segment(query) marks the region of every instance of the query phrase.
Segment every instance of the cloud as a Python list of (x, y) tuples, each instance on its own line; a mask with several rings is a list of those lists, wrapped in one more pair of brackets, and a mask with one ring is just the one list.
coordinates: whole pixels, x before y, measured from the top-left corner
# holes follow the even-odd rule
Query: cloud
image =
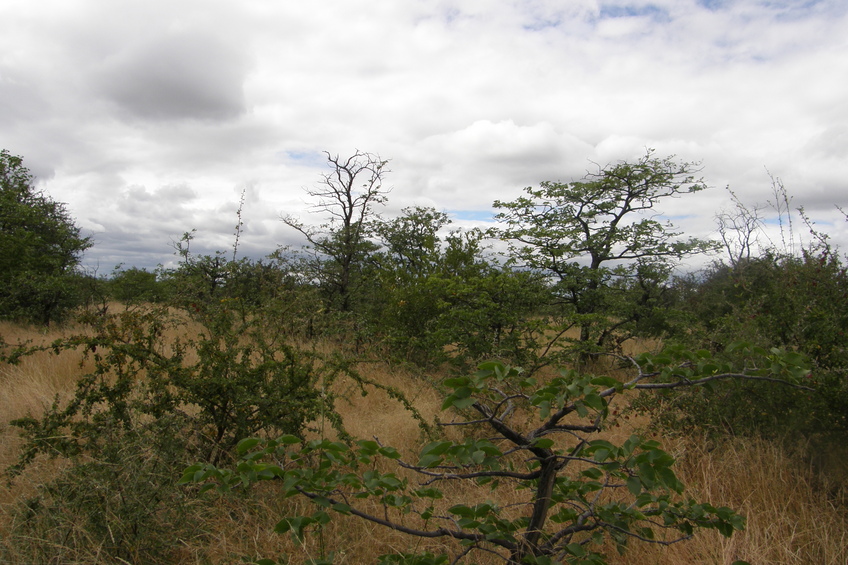
[(241, 188), (249, 187), (244, 209), (244, 252), (270, 252), (279, 244), (300, 244), (278, 221), (283, 211), (313, 220), (304, 188), (315, 185), (326, 166), (322, 151), (348, 155), (358, 148), (390, 159), (388, 216), (414, 203), (462, 212), (462, 218), (478, 218), (490, 211), (493, 200), (510, 200), (541, 180), (578, 180), (593, 163), (606, 164), (643, 155), (646, 148), (703, 163), (703, 176), (716, 189), (668, 203), (667, 214), (687, 217), (685, 229), (701, 236), (713, 230), (712, 213), (726, 203), (725, 184), (752, 203), (769, 198), (769, 171), (782, 179), (799, 204), (840, 230), (831, 203), (846, 191), (847, 61), (843, 49), (848, 7), (843, 1), (681, 0), (511, 0), (413, 0), (406, 2), (330, 0), (321, 3), (205, 0), (128, 0), (121, 3), (6, 0), (0, 8), (0, 146), (23, 156), (43, 187), (98, 237), (86, 261), (116, 261), (122, 253), (147, 266), (173, 259), (170, 241), (196, 226), (198, 249), (230, 248)]
[(140, 44), (131, 46), (108, 59), (97, 79), (98, 87), (108, 99), (117, 104), (125, 113), (134, 118), (158, 120), (191, 119), (224, 120), (237, 117), (245, 111), (243, 85), (247, 71), (246, 58), (236, 49), (207, 32), (181, 32), (167, 32), (148, 39)]
[[(520, 125), (511, 120), (498, 121), (478, 120), (456, 131), (426, 137), (420, 141), (415, 151), (416, 162), (404, 164), (416, 170), (423, 194), (438, 201), (451, 202), (451, 208), (471, 208), (491, 205), (484, 199), (498, 191), (496, 187), (509, 186), (519, 188), (545, 180), (554, 180), (568, 174), (582, 176), (587, 158), (594, 153), (593, 148), (587, 143), (566, 132), (557, 131), (551, 123), (541, 122), (530, 125)], [(474, 171), (471, 175), (464, 171)]]

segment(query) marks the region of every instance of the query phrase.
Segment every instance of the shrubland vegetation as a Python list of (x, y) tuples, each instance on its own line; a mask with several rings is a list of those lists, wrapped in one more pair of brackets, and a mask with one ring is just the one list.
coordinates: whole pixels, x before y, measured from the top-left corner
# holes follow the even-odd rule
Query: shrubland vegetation
[[(310, 192), (322, 224), (285, 215), (283, 221), (306, 238), (303, 249), (280, 249), (261, 260), (238, 258), (238, 230), (232, 251), (197, 256), (189, 231), (176, 246), (180, 264), (172, 269), (118, 268), (108, 280), (91, 279), (75, 270), (87, 243), (62, 207), (37, 191), (20, 158), (3, 153), (1, 248), (34, 260), (9, 263), (3, 277), (53, 291), (23, 294), (7, 286), (2, 297), (3, 454), (7, 480), (0, 533), (0, 558), (9, 563), (417, 563), (843, 563), (848, 557), (844, 450), (848, 410), (846, 335), (848, 303), (845, 257), (807, 220), (812, 236), (805, 246), (762, 244), (764, 208), (743, 206), (718, 214), (720, 242), (693, 239), (655, 218), (664, 199), (705, 189), (695, 165), (653, 155), (599, 169), (576, 183), (545, 183), (510, 202), (496, 202), (499, 223), (490, 230), (452, 230), (449, 215), (430, 208), (408, 207), (398, 218), (381, 218), (387, 161), (361, 151), (346, 159), (328, 154), (329, 171)], [(674, 275), (681, 258), (720, 249), (727, 255), (697, 274)], [(788, 231), (789, 197), (776, 181), (775, 211)], [(63, 260), (37, 261), (44, 249), (65, 251)], [(496, 254), (490, 243), (507, 240), (509, 248)], [(38, 221), (17, 221), (22, 209)]]
[(29, 320), (45, 325), (62, 319), (80, 300), (81, 278), (76, 270), (83, 251), (91, 245), (90, 239), (81, 236), (80, 231), (64, 207), (36, 189), (33, 177), (26, 168), (21, 157), (11, 155), (6, 149), (0, 152), (0, 290), (0, 317), (23, 321)]

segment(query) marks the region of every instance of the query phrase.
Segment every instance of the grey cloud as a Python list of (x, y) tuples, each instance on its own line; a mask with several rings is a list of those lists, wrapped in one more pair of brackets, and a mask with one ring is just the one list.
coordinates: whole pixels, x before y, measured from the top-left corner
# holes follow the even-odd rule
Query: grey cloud
[(827, 158), (844, 159), (848, 154), (848, 125), (842, 124), (833, 126), (827, 128), (808, 142), (805, 148), (808, 155)]
[(153, 191), (149, 191), (143, 186), (134, 186), (127, 188), (118, 204), (118, 212), (134, 216), (140, 214), (148, 217), (155, 218), (159, 222), (178, 219), (185, 216), (186, 210), (186, 205), (197, 199), (196, 192), (186, 185), (169, 185)]
[(90, 267), (111, 267), (119, 263), (149, 268), (154, 268), (157, 264), (177, 260), (173, 257), (175, 243), (183, 234), (197, 228), (198, 234), (197, 243), (192, 245), (194, 251), (200, 253), (211, 253), (218, 249), (225, 249), (228, 245), (225, 234), (235, 225), (235, 219), (223, 218), (219, 210), (208, 210), (207, 203), (201, 202), (194, 188), (185, 184), (173, 184), (151, 189), (138, 185), (125, 187), (111, 203), (95, 211), (96, 217), (88, 219), (87, 224), (96, 227), (93, 236), (96, 252), (87, 254), (84, 263)]
[[(330, 0), (320, 4), (184, 0), (107, 3), (84, 0), (62, 9), (21, 8), (0, 19), (0, 145), (24, 156), (51, 195), (63, 202), (97, 238), (90, 262), (150, 265), (174, 260), (170, 242), (195, 226), (197, 251), (230, 248), (241, 187), (247, 187), (241, 245), (245, 254), (266, 253), (281, 243), (301, 243), (278, 220), (281, 211), (313, 220), (303, 188), (315, 185), (326, 165), (321, 149), (345, 155), (357, 147), (391, 159), (389, 215), (414, 202), (451, 210), (480, 211), (542, 181), (580, 179), (593, 161), (604, 164), (641, 155), (646, 147), (687, 160), (703, 160), (706, 180), (715, 187), (729, 185), (754, 201), (769, 198), (768, 167), (810, 208), (830, 209), (828, 199), (845, 194), (845, 111), (844, 0), (765, 2), (761, 0), (572, 0), (519, 0), (503, 3), (457, 0), (376, 3), (363, 0)], [(720, 189), (672, 202), (662, 211), (674, 215), (699, 214), (681, 227), (699, 234), (712, 228), (712, 214), (727, 196)], [(803, 6), (797, 18), (782, 15)]]
[(15, 76), (17, 73), (6, 68), (0, 67), (0, 106), (3, 110), (0, 114), (0, 125), (5, 127), (36, 118), (43, 113), (46, 104), (39, 92), (25, 77)]
[(109, 60), (100, 74), (98, 84), (104, 95), (133, 117), (156, 120), (190, 119), (221, 120), (234, 118), (245, 111), (243, 85), (248, 69), (248, 61), (238, 50), (207, 33), (189, 32), (172, 32), (162, 34), (138, 45), (132, 46)]

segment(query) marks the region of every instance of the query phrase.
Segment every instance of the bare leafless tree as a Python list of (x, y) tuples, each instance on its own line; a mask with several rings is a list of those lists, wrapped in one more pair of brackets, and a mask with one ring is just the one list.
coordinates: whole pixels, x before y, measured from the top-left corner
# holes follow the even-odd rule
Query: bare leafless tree
[(351, 299), (357, 283), (355, 274), (367, 249), (372, 220), (378, 218), (374, 208), (385, 203), (388, 190), (382, 186), (387, 162), (378, 155), (357, 150), (352, 156), (345, 158), (325, 152), (331, 171), (324, 174), (316, 187), (306, 189), (307, 194), (317, 201), (311, 208), (328, 219), (318, 226), (306, 224), (300, 219), (290, 215), (282, 215), (282, 222), (297, 230), (307, 239), (312, 253), (322, 264), (320, 271), (321, 280), (342, 311), (350, 311), (352, 303)]
[(731, 266), (735, 269), (751, 259), (752, 255), (759, 247), (759, 236), (762, 235), (763, 220), (760, 214), (764, 207), (760, 205), (746, 206), (728, 186), (727, 190), (731, 195), (733, 206), (732, 210), (724, 209), (717, 213), (715, 218), (724, 249), (727, 253)]

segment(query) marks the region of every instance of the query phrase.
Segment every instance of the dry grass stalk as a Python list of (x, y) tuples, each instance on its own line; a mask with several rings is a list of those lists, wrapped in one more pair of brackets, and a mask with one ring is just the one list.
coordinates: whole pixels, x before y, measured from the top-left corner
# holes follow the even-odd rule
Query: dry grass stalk
[[(826, 489), (818, 488), (814, 471), (794, 460), (788, 451), (766, 441), (736, 440), (711, 451), (704, 442), (683, 438), (660, 438), (679, 459), (678, 474), (696, 498), (736, 508), (748, 517), (748, 529), (728, 540), (713, 532), (698, 533), (694, 539), (665, 548), (635, 543), (624, 557), (610, 556), (612, 564), (653, 563), (660, 565), (685, 563), (725, 565), (742, 558), (754, 565), (777, 564), (845, 565), (848, 561), (848, 521), (845, 507), (828, 498)], [(457, 550), (450, 540), (418, 540), (352, 517), (338, 517), (320, 534), (299, 542), (271, 531), (280, 518), (311, 510), (311, 505), (300, 498), (281, 500), (273, 483), (255, 489), (246, 497), (212, 497), (202, 516), (207, 536), (183, 540), (174, 560), (181, 563), (233, 563), (244, 557), (289, 555), (294, 563), (335, 551), (337, 563), (355, 564), (373, 562), (376, 555), (392, 552)], [(56, 396), (70, 393), (81, 370), (79, 354), (68, 353), (58, 356), (43, 353), (26, 359), (17, 367), (0, 367), (0, 463), (5, 467), (14, 461), (19, 440), (7, 420), (43, 410)], [(364, 397), (353, 383), (342, 378), (336, 383), (337, 407), (352, 434), (365, 438), (378, 437), (384, 444), (395, 446), (411, 459), (425, 441), (411, 416), (384, 392), (372, 391)], [(361, 365), (360, 369), (368, 378), (403, 391), (428, 420), (439, 414), (441, 398), (426, 379), (379, 364)], [(39, 460), (9, 488), (0, 489), (0, 539), (7, 539), (12, 517), (7, 510), (57, 473), (62, 463)], [(516, 492), (490, 493), (488, 489), (453, 483), (446, 486), (442, 510), (457, 502), (473, 502), (492, 499), (503, 505), (521, 502)], [(607, 431), (607, 440), (622, 441), (645, 425), (645, 418), (632, 417)], [(7, 342), (26, 339), (51, 341), (60, 334), (41, 335), (4, 323), (0, 329)], [(75, 562), (89, 564), (107, 563), (94, 546), (84, 555), (67, 555)], [(12, 563), (23, 563), (9, 547), (0, 547), (0, 556)], [(383, 471), (396, 470), (388, 460), (379, 463)], [(326, 422), (315, 422), (315, 427), (331, 433)], [(375, 502), (365, 509), (381, 514), (382, 510)], [(597, 366), (596, 371), (614, 371), (612, 367)]]

